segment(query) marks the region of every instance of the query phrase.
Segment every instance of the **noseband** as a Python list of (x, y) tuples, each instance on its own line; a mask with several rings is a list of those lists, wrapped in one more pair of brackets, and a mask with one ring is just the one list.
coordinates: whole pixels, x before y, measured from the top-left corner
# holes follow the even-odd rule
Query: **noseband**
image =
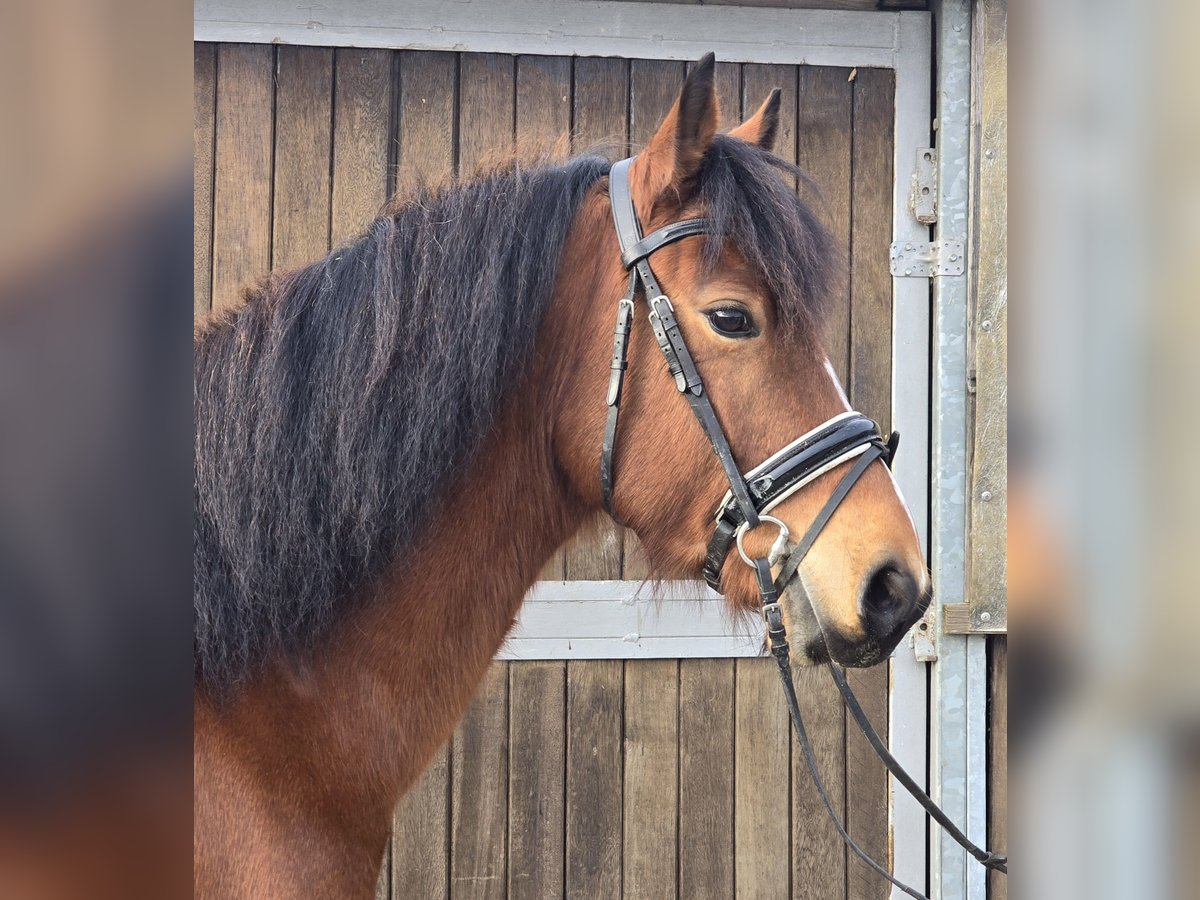
[[(609, 182), (610, 205), (624, 265), (629, 274), (627, 294), (619, 301), (607, 399), (607, 415), (600, 462), (601, 495), (606, 509), (613, 518), (614, 453), (635, 301), (640, 290), (649, 309), (648, 318), (677, 390), (686, 398), (725, 474), (730, 487), (718, 505), (703, 570), (707, 584), (721, 592), (721, 569), (735, 545), (743, 561), (755, 571), (770, 650), (777, 661), (790, 713), (814, 783), (841, 838), (868, 865), (910, 896), (924, 898), (922, 894), (896, 880), (852, 840), (836, 815), (822, 784), (803, 724), (790, 673), (789, 651), (779, 598), (839, 505), (875, 459), (889, 466), (898, 446), (899, 434), (895, 432), (885, 442), (873, 421), (855, 411), (841, 413), (800, 437), (743, 475), (675, 318), (673, 306), (653, 274), (648, 258), (656, 251), (683, 238), (711, 233), (710, 222), (700, 217), (672, 223), (644, 236), (633, 204), (629, 176), (632, 157), (613, 164)], [(890, 754), (866, 718), (840, 671), (830, 662), (830, 668), (850, 710), (887, 767), (934, 818), (983, 865), (1006, 872), (1007, 859), (976, 847), (959, 831)], [(827, 472), (854, 461), (799, 541), (792, 543), (786, 524), (768, 514), (779, 504)], [(767, 556), (751, 557), (744, 548), (744, 535), (767, 522), (780, 531)], [(783, 563), (778, 577), (772, 576), (772, 567)]]

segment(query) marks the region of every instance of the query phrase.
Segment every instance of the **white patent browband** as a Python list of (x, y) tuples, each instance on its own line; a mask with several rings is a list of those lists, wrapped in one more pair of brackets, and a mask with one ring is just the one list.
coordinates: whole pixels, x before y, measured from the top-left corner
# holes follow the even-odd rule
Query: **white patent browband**
[(768, 513), (801, 488), (811, 483), (824, 474), (848, 461), (861, 455), (873, 445), (868, 441), (850, 450), (822, 466), (806, 477), (790, 487), (769, 502), (761, 509), (760, 513)]
[[(832, 417), (799, 437), (750, 471), (745, 476), (745, 481), (751, 482), (770, 468), (778, 458), (785, 456), (797, 447), (822, 432), (848, 418), (860, 415), (854, 411), (850, 410)], [(865, 451), (865, 446), (855, 452), (839, 457), (793, 487), (762, 510), (764, 512), (768, 511), (797, 488), (809, 483), (831, 468)], [(718, 506), (715, 520), (719, 521), (722, 513), (732, 498), (732, 490), (727, 490)]]

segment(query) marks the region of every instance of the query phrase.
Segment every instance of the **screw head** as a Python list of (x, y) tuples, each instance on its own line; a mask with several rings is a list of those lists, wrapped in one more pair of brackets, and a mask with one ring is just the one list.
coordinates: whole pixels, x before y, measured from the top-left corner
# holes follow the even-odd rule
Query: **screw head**
[(992, 617), (990, 612), (984, 611), (979, 615), (980, 621), (985, 623), (990, 622)]
[(990, 502), (993, 496), (991, 492), (986, 490), (980, 494), (981, 499), (985, 502)]
[(993, 159), (995, 155), (995, 151), (992, 149), (987, 149), (985, 152), (985, 157), (989, 159)]
[(905, 271), (905, 275), (907, 276), (912, 274), (912, 269), (910, 268), (906, 268)]
[(984, 320), (981, 324), (981, 329), (984, 331), (990, 331), (992, 327), (992, 320)]

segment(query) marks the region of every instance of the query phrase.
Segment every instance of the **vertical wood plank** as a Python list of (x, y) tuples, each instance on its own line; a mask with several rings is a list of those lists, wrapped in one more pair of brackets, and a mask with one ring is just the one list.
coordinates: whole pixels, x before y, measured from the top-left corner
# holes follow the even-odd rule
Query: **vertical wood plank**
[(842, 259), (844, 277), (839, 295), (833, 298), (822, 336), (827, 354), (842, 383), (849, 384), (850, 308), (849, 256), (851, 231), (851, 179), (853, 84), (849, 79), (851, 69), (802, 66), (799, 71), (798, 110), (796, 132), (797, 162), (812, 178), (820, 195), (807, 191), (808, 199), (832, 234)]
[(448, 845), (450, 818), (450, 744), (439, 751), (423, 775), (404, 797), (394, 814), (391, 847), (391, 882), (394, 887), (393, 895), (398, 898), (411, 897), (426, 900), (446, 900), (448, 893), (449, 862)]
[(331, 174), (333, 50), (326, 48), (281, 46), (277, 49), (274, 190), (275, 195), (272, 235), (272, 259), (274, 269), (291, 268), (320, 258), (328, 250)]
[(674, 660), (640, 660), (626, 662), (625, 692), (626, 710), (624, 749), (624, 845), (623, 874), (624, 896), (654, 900), (677, 897), (678, 797), (678, 662)]
[[(401, 53), (397, 133), (397, 193), (402, 193), (421, 183), (438, 182), (454, 174), (455, 101), (458, 63), (456, 53), (406, 51)], [(450, 895), (451, 779), (451, 744), (442, 747), (425, 773), (396, 810), (393, 827), (392, 861), (394, 896), (448, 900)]]
[(508, 672), (506, 663), (496, 662), (492, 666), (455, 736), (452, 745), (452, 823), (450, 896), (456, 900), (489, 900), (506, 897), (509, 728), (508, 701)]
[[(619, 660), (568, 661), (567, 670), (567, 718), (566, 897), (620, 898), (622, 887), (622, 736), (624, 693), (624, 663)], [(619, 154), (627, 141), (628, 63), (620, 59), (577, 58), (573, 66), (573, 150), (616, 147)], [(622, 534), (608, 516), (601, 516), (572, 539), (564, 550), (564, 574), (567, 579), (614, 580), (622, 577)]]
[[(894, 71), (885, 69), (860, 69), (854, 82), (854, 100), (851, 274), (851, 350), (850, 397), (853, 406), (878, 422), (883, 433), (890, 432), (892, 288), (888, 262), (880, 249), (889, 245), (891, 239)], [(886, 773), (859, 730), (847, 727), (847, 820), (849, 832), (867, 852), (880, 861), (888, 859)], [(877, 731), (887, 733), (888, 665), (865, 670), (849, 670), (849, 679)], [(889, 886), (882, 878), (854, 860), (847, 868), (849, 898), (885, 898)]]
[(580, 57), (574, 61), (574, 148), (577, 153), (593, 147), (611, 148), (617, 158), (626, 155), (628, 140), (629, 63), (624, 59), (610, 58)]
[[(630, 83), (629, 130), (631, 150), (635, 153), (642, 149), (654, 134), (677, 98), (686, 74), (684, 62), (634, 59), (630, 63)], [(626, 577), (641, 578), (650, 570), (642, 547), (633, 532), (626, 529), (623, 536)], [(635, 572), (644, 574), (629, 574)]]
[(271, 269), (270, 253), (273, 90), (272, 85), (274, 47), (244, 44), (220, 44), (217, 49), (216, 133), (214, 158), (212, 307), (217, 310), (238, 306), (242, 286)]
[[(737, 897), (776, 898), (788, 896), (793, 853), (779, 851), (790, 846), (789, 783), (790, 727), (773, 661), (766, 659), (736, 660), (735, 785), (735, 854)], [(742, 74), (742, 119), (753, 114), (776, 86), (782, 91), (779, 129), (775, 151), (783, 159), (794, 163), (796, 150), (796, 67), (746, 64)]]
[(565, 772), (565, 670), (562, 661), (510, 662), (510, 753), (508, 898), (513, 899), (561, 897), (563, 893)]
[(392, 52), (387, 50), (338, 48), (335, 55), (334, 121), (333, 136), (333, 173), (331, 207), (331, 241), (335, 245), (361, 232), (381, 211), (387, 196), (392, 86)]
[(403, 51), (400, 55), (399, 100), (397, 110), (397, 193), (403, 195), (420, 185), (434, 185), (450, 177), (454, 170), (456, 119), (455, 103), (458, 86), (458, 57), (455, 53), (435, 51)]
[(492, 154), (510, 151), (515, 135), (515, 57), (505, 54), (471, 53), (460, 56), (459, 158), (458, 163), (459, 174), (466, 177)]
[[(735, 780), (735, 861), (736, 895), (740, 900), (775, 900), (788, 897), (790, 860), (789, 845), (789, 743), (791, 729), (774, 659), (740, 659), (736, 661)], [(836, 869), (827, 876), (836, 880), (840, 891), (842, 881)]]
[(680, 762), (679, 837), (679, 896), (687, 898), (725, 898), (734, 896), (733, 780), (734, 704), (733, 661), (724, 659), (685, 659), (680, 662), (679, 719)]
[(216, 83), (216, 45), (209, 43), (195, 43), (194, 48), (193, 112), (194, 121), (194, 316), (204, 316), (211, 308), (212, 266), (212, 236)]
[[(453, 837), (451, 855), (451, 895), (455, 900), (505, 897), (507, 890), (507, 841), (509, 726), (507, 664), (497, 662), (493, 665), (472, 706), (457, 731), (453, 746)], [(514, 137), (514, 58), (499, 54), (465, 54), (460, 57), (460, 101), (458, 113), (459, 171), (469, 176), (488, 153), (498, 147), (508, 151)]]
[[(515, 139), (521, 155), (531, 156), (547, 152), (559, 142), (568, 140), (571, 112), (571, 58), (526, 55), (516, 59), (516, 88)], [(539, 577), (543, 580), (560, 580), (565, 578), (565, 553), (559, 548), (546, 563)]]
[(385, 849), (375, 890), (375, 900), (390, 900), (392, 892), (391, 839)]
[[(822, 196), (807, 195), (835, 237), (847, 269), (840, 296), (833, 298), (823, 337), (824, 346), (842, 384), (849, 384), (850, 302), (848, 270), (850, 241), (853, 90), (848, 68), (800, 67), (798, 72), (796, 142), (796, 161), (813, 179)], [(793, 735), (792, 755), (793, 871), (794, 897), (833, 900), (845, 896), (847, 860), (845, 848), (831, 827)], [(837, 813), (845, 818), (846, 766), (846, 728), (844, 707), (839, 693), (823, 671), (804, 673), (796, 682), (815, 757)]]
[(601, 899), (621, 897), (622, 849), (622, 770), (623, 664), (621, 660), (589, 660), (568, 662), (568, 715), (566, 829), (566, 896)]
[[(628, 62), (622, 59), (582, 57), (575, 59), (573, 77), (573, 151), (579, 153), (594, 149), (619, 158), (626, 153), (628, 141)], [(568, 542), (564, 551), (564, 577), (578, 579), (620, 579), (625, 537), (621, 529), (605, 514), (583, 529)], [(610, 298), (614, 318), (618, 297)]]
[[(566, 670), (564, 661), (540, 661), (510, 664), (510, 759), (508, 888), (510, 900), (562, 896), (564, 875)], [(520, 145), (540, 146), (566, 134), (570, 126), (570, 58), (521, 56), (516, 63), (515, 138)], [(562, 551), (556, 551), (543, 576), (563, 577)]]
[[(1008, 673), (1007, 636), (988, 637), (990, 652), (989, 767), (988, 813), (989, 819), (986, 847), (994, 852), (1006, 853), (1008, 848), (1007, 800), (1008, 796)], [(990, 872), (988, 878), (988, 897), (992, 900), (1007, 900), (1007, 876), (997, 872)]]

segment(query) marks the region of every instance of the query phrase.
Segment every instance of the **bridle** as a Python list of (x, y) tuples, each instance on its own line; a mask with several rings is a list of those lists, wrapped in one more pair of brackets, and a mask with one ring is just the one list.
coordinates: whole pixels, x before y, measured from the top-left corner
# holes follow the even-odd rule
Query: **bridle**
[[(843, 412), (792, 442), (743, 476), (680, 330), (673, 307), (650, 267), (649, 256), (663, 247), (688, 237), (711, 233), (710, 223), (704, 218), (687, 219), (664, 226), (644, 236), (632, 200), (629, 172), (633, 157), (613, 164), (609, 181), (610, 204), (624, 266), (629, 273), (628, 289), (618, 305), (607, 397), (607, 415), (600, 462), (600, 481), (603, 504), (613, 518), (614, 455), (635, 301), (640, 290), (649, 309), (648, 319), (676, 387), (689, 403), (729, 482), (729, 489), (719, 505), (703, 569), (707, 584), (720, 593), (722, 568), (733, 547), (755, 572), (770, 651), (776, 660), (791, 718), (815, 786), (840, 837), (865, 863), (909, 896), (924, 899), (924, 895), (900, 882), (856, 844), (837, 817), (819, 775), (800, 711), (790, 671), (789, 651), (779, 597), (842, 501), (876, 459), (889, 466), (898, 448), (899, 435), (895, 431), (885, 442), (872, 420), (855, 411)], [(851, 713), (888, 769), (939, 824), (982, 865), (1007, 873), (1007, 859), (977, 847), (943, 813), (890, 754), (865, 715), (840, 669), (831, 662), (829, 667)], [(824, 474), (853, 461), (801, 539), (789, 551), (790, 535), (786, 524), (769, 513), (780, 503)], [(780, 531), (767, 556), (751, 557), (744, 548), (745, 534), (766, 522)], [(772, 575), (772, 567), (783, 564), (778, 577)]]

